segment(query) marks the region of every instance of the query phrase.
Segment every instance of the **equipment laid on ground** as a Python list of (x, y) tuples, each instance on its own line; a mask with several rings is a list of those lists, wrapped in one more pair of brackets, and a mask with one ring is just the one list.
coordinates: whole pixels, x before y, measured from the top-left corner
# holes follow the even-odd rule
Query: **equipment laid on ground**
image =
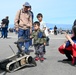
[[(19, 51), (19, 54), (15, 54), (12, 56), (0, 61), (0, 69), (5, 71), (12, 72), (10, 71), (15, 71), (23, 67), (28, 66), (36, 66), (37, 65), (33, 57), (29, 55), (25, 55), (25, 54), (21, 48), (20, 48), (19, 44), (20, 42), (24, 42), (25, 40), (24, 41), (21, 37), (17, 42), (14, 43), (16, 44)], [(14, 53), (15, 53), (11, 47), (10, 45), (10, 47)]]

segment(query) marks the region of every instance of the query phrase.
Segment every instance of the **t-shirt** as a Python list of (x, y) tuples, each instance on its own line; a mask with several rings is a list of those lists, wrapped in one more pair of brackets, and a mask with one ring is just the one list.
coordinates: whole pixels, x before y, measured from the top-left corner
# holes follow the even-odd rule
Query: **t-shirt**
[(42, 31), (45, 26), (46, 28), (46, 30), (44, 32), (47, 38), (48, 35), (49, 37), (48, 28), (46, 26), (45, 22), (43, 21), (41, 21), (40, 24), (40, 28)]
[(44, 32), (47, 38), (49, 35), (48, 29), (47, 26)]
[(40, 29), (43, 30), (43, 27), (46, 27), (46, 25), (44, 21), (41, 21), (40, 24)]
[[(66, 43), (66, 47), (71, 46), (71, 45), (70, 41), (67, 41)], [(75, 44), (76, 42), (76, 37), (74, 36), (70, 39), (72, 39)]]

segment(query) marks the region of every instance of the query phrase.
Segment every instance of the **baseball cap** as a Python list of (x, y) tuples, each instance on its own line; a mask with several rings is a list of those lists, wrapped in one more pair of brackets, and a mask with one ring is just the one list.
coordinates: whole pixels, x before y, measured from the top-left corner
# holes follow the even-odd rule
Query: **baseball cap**
[(25, 6), (30, 7), (31, 5), (27, 2), (26, 2), (22, 5)]

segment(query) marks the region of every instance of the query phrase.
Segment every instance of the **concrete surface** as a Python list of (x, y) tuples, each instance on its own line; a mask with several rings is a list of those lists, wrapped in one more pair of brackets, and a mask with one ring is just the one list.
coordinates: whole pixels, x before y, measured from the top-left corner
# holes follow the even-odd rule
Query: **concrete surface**
[[(65, 38), (63, 34), (61, 35), (59, 34), (56, 36), (52, 34), (50, 36), (50, 45), (46, 47), (46, 52), (45, 56), (46, 60), (42, 63), (39, 61), (37, 61), (37, 66), (35, 67), (26, 67), (19, 70), (15, 72), (9, 73), (3, 73), (5, 72), (1, 73), (0, 74), (1, 75), (76, 75), (76, 67), (73, 66), (69, 63), (65, 63), (59, 62), (62, 60), (66, 58), (65, 55), (60, 54), (58, 51), (58, 47), (62, 44), (63, 44), (63, 43), (65, 40)], [(14, 44), (14, 43), (17, 39), (17, 35), (13, 33), (9, 33), (8, 38), (9, 39), (0, 39), (0, 60), (8, 57), (12, 55), (13, 53), (11, 49), (10, 50), (9, 46), (10, 44), (16, 53), (17, 51), (17, 49), (15, 45)], [(32, 53), (31, 51), (30, 55), (34, 57), (35, 56), (33, 51)], [(34, 50), (34, 48), (29, 48), (32, 49)]]

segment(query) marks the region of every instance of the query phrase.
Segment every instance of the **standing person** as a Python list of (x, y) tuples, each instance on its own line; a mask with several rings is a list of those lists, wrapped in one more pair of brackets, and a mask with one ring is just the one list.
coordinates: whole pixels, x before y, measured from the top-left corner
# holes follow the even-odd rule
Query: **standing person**
[[(26, 40), (29, 40), (24, 43), (25, 44), (22, 43), (18, 44), (22, 47), (23, 44), (25, 46), (25, 48), (24, 52), (27, 54), (29, 54), (29, 49), (28, 51), (29, 47), (29, 43), (30, 35), (32, 32), (32, 18), (28, 9), (29, 9), (30, 5), (28, 2), (24, 2), (26, 3), (24, 4), (22, 9), (17, 12), (15, 19), (15, 28), (17, 32), (18, 30), (18, 38), (22, 37)], [(19, 52), (18, 51), (18, 53), (19, 53)]]
[(40, 24), (37, 20), (35, 23), (34, 21), (34, 31), (31, 35), (30, 38), (34, 38), (34, 44), (36, 57), (35, 58), (36, 61), (41, 60), (39, 61), (44, 61), (44, 57), (43, 54), (44, 56), (43, 48), (44, 50), (44, 46), (46, 43), (46, 37), (44, 33), (40, 28)]
[[(40, 13), (38, 13), (37, 16), (37, 18), (40, 23), (40, 29), (45, 32), (45, 36), (46, 34), (47, 36), (46, 31), (48, 34), (48, 30), (45, 31), (44, 29), (46, 26), (45, 22), (43, 20), (43, 15)], [(44, 55), (46, 53), (45, 49), (45, 45), (44, 48)], [(46, 37), (46, 39), (47, 39), (47, 38)]]
[[(32, 32), (34, 30), (33, 23), (34, 15), (32, 11), (32, 7), (30, 5), (29, 9), (28, 9), (32, 18)], [(32, 46), (32, 40), (31, 38), (29, 42), (30, 46)]]
[(54, 30), (54, 34), (57, 35), (57, 28), (55, 24)]
[(8, 32), (9, 19), (9, 17), (7, 15), (3, 20), (2, 18), (1, 27), (2, 28), (1, 35), (1, 39), (2, 37), (7, 38)]

